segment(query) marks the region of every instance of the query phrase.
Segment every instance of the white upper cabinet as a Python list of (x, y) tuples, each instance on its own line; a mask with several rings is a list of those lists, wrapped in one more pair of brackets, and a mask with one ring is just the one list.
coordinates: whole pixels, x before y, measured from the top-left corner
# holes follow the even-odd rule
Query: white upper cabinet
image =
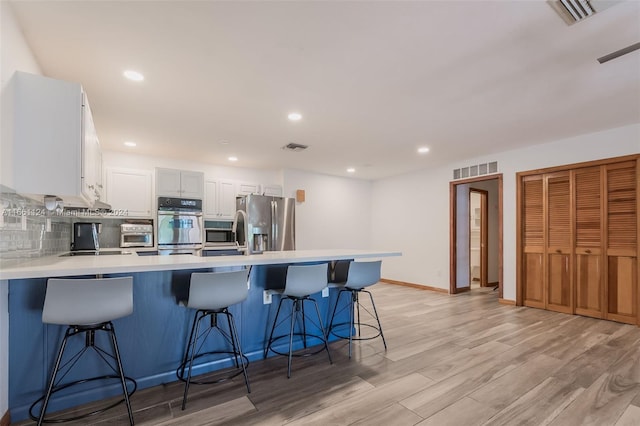
[(199, 172), (181, 171), (181, 191), (182, 197), (189, 198), (195, 198), (202, 199), (204, 194), (203, 186), (204, 184), (204, 173)]
[(230, 181), (207, 179), (205, 183), (204, 212), (205, 218), (218, 219), (233, 219), (236, 211), (235, 201), (236, 193), (236, 184)]
[(204, 194), (204, 173), (200, 172), (185, 171), (172, 169), (156, 168), (156, 194), (159, 198), (161, 196), (174, 197), (193, 198), (202, 199)]
[(283, 189), (281, 185), (271, 184), (267, 184), (269, 185), (263, 185), (262, 190), (264, 195), (271, 196), (276, 196), (281, 197), (283, 194)]
[(123, 218), (129, 217), (140, 218), (152, 218), (153, 201), (152, 186), (153, 172), (148, 170), (140, 170), (117, 168), (108, 168), (106, 172), (106, 189), (107, 201), (112, 207), (114, 214), (123, 216)]
[(251, 183), (241, 182), (239, 183), (238, 184), (237, 191), (237, 195), (260, 194), (260, 189), (261, 185), (257, 183)]
[(102, 155), (99, 141), (93, 120), (90, 107), (86, 96), (83, 96), (83, 131), (84, 137), (82, 145), (82, 192), (88, 196), (91, 200), (102, 200), (104, 195), (102, 180)]
[(50, 78), (22, 72), (15, 72), (6, 94), (11, 97), (10, 105), (12, 118), (7, 124), (7, 137), (3, 138), (2, 183), (19, 193), (38, 195), (55, 195), (63, 198), (66, 206), (88, 207), (101, 195), (101, 153), (89, 106), (80, 84)]

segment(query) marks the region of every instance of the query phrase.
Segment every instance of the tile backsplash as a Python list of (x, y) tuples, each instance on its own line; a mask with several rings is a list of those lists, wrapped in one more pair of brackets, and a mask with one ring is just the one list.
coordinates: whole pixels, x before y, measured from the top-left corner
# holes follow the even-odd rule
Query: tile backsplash
[(43, 204), (0, 187), (0, 205), (2, 209), (0, 216), (0, 262), (9, 261), (13, 264), (17, 261), (53, 255), (69, 251), (71, 246), (73, 222), (102, 222), (101, 232), (99, 236), (100, 248), (117, 248), (120, 244), (120, 224), (126, 220), (118, 219), (107, 219), (97, 216), (82, 216), (73, 211), (64, 211), (59, 214), (48, 211), (44, 208)]
[(27, 259), (57, 254), (68, 250), (70, 246), (72, 218), (60, 216), (45, 210), (42, 204), (30, 199), (11, 192), (1, 191), (0, 196), (2, 211), (0, 217), (0, 260), (13, 259)]

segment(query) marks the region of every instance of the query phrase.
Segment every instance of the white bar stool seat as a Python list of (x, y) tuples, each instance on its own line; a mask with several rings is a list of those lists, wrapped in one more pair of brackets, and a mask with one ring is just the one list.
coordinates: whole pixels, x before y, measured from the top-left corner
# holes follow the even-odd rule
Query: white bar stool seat
[[(29, 413), (32, 420), (37, 420), (38, 424), (47, 423), (58, 423), (77, 420), (101, 413), (123, 402), (126, 403), (130, 425), (134, 424), (130, 400), (137, 387), (136, 381), (124, 375), (114, 327), (111, 321), (133, 314), (133, 277), (119, 277), (117, 278), (60, 279), (48, 279), (42, 317), (43, 323), (62, 325), (66, 325), (67, 329), (57, 354), (54, 368), (51, 374), (46, 393), (31, 405)], [(77, 415), (67, 418), (45, 418), (46, 410), (52, 394), (69, 387), (90, 381), (107, 379), (119, 379), (124, 398), (108, 406), (89, 413)], [(65, 384), (60, 383), (81, 357), (88, 353), (90, 349), (109, 366), (115, 374), (92, 377)], [(85, 346), (62, 365), (62, 361), (68, 339), (79, 334), (85, 334)], [(96, 331), (105, 331), (110, 337), (112, 354), (97, 346), (95, 338)], [(34, 407), (42, 401), (42, 404), (38, 418), (33, 413)], [(132, 384), (132, 390), (128, 391), (127, 381)]]
[[(316, 301), (310, 296), (321, 291), (327, 287), (328, 281), (327, 277), (328, 267), (326, 263), (315, 265), (288, 265), (285, 285), (273, 323), (270, 334), (264, 353), (265, 359), (270, 351), (279, 355), (288, 356), (287, 378), (291, 377), (291, 364), (293, 356), (306, 356), (313, 355), (326, 350), (331, 365), (332, 360), (328, 345), (327, 338), (318, 306)], [(307, 352), (300, 354), (293, 354), (293, 341), (295, 335), (302, 338), (303, 347), (307, 349), (307, 337), (314, 337), (322, 341), (320, 349), (311, 353)], [(274, 337), (275, 328), (290, 317), (290, 326), (288, 334)], [(317, 323), (304, 313), (304, 301), (313, 303), (317, 314)], [(286, 300), (292, 301), (291, 315), (279, 321), (282, 304)], [(283, 338), (289, 338), (288, 353), (282, 352), (274, 348), (274, 343)], [(306, 325), (307, 319), (321, 330), (321, 336), (308, 333)], [(295, 327), (299, 321), (303, 329), (296, 332)]]
[[(372, 294), (366, 288), (380, 281), (381, 273), (381, 261), (351, 261), (349, 265), (346, 283), (339, 285), (340, 290), (338, 293), (331, 318), (328, 332), (339, 338), (349, 340), (349, 359), (352, 355), (352, 340), (370, 340), (381, 336), (385, 350), (387, 349), (386, 341), (383, 332)], [(340, 295), (344, 294), (350, 294), (350, 301), (346, 308), (350, 309), (349, 316), (350, 319), (348, 323), (334, 323), (334, 320), (340, 299)], [(370, 299), (373, 312), (370, 311), (360, 303), (359, 293), (367, 293)], [(376, 320), (377, 325), (365, 323), (361, 322), (361, 310), (367, 312), (372, 318)], [(371, 336), (362, 336), (362, 327), (373, 329), (376, 334)], [(347, 331), (341, 331), (347, 326)], [(357, 332), (357, 336), (353, 335)]]
[[(186, 408), (187, 397), (190, 384), (208, 384), (217, 383), (228, 380), (242, 373), (249, 394), (250, 386), (247, 371), (249, 363), (248, 358), (243, 354), (233, 315), (229, 312), (228, 307), (242, 302), (248, 297), (248, 290), (249, 268), (237, 271), (227, 272), (195, 272), (191, 274), (188, 300), (183, 304), (188, 308), (196, 310), (182, 364), (177, 368), (176, 373), (178, 379), (185, 382), (185, 386), (182, 405), (182, 411)], [(212, 379), (192, 380), (193, 361), (204, 356), (214, 354), (228, 354), (233, 356), (235, 368), (231, 373)], [(207, 338), (212, 330), (217, 330), (231, 346), (231, 350), (203, 351), (204, 345)], [(218, 320), (218, 315), (224, 315), (227, 319), (228, 332), (219, 327)], [(200, 332), (201, 321), (207, 317), (211, 318), (209, 325), (204, 331)]]

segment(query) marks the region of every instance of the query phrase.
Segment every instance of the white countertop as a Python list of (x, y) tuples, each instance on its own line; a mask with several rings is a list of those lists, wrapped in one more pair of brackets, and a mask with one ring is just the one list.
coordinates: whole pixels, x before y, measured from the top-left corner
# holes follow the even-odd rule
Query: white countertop
[(304, 250), (268, 252), (259, 255), (200, 257), (190, 255), (158, 256), (117, 255), (101, 256), (77, 256), (65, 257), (53, 256), (24, 261), (15, 265), (5, 264), (0, 271), (0, 280), (103, 274), (123, 273), (191, 269), (233, 266), (241, 266), (264, 265), (366, 258), (380, 258), (394, 256), (401, 256), (401, 252), (385, 251), (361, 250), (329, 249), (325, 250)]

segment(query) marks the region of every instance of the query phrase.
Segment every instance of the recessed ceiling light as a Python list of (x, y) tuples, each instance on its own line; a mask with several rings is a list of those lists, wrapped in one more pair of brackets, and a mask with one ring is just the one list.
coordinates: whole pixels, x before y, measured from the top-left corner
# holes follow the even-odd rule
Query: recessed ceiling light
[(423, 154), (428, 153), (430, 149), (427, 147), (421, 147), (417, 149), (418, 153)]
[(228, 145), (229, 143), (229, 141), (224, 139), (223, 139), (218, 142), (222, 145)]
[(303, 116), (299, 113), (297, 112), (293, 112), (288, 114), (288, 119), (292, 121), (299, 121), (302, 117)]
[(238, 158), (235, 156), (232, 156), (228, 157), (228, 160), (232, 162), (234, 162), (238, 161)]
[(349, 173), (355, 173), (356, 169), (355, 171), (355, 168), (347, 168), (346, 172), (347, 171)]
[(132, 70), (127, 70), (123, 72), (123, 74), (126, 78), (131, 80), (134, 81), (142, 81), (144, 80), (144, 76), (140, 73), (136, 71)]
[(127, 141), (123, 143), (125, 144), (124, 145), (128, 147), (134, 147), (138, 145), (135, 142), (131, 141)]

